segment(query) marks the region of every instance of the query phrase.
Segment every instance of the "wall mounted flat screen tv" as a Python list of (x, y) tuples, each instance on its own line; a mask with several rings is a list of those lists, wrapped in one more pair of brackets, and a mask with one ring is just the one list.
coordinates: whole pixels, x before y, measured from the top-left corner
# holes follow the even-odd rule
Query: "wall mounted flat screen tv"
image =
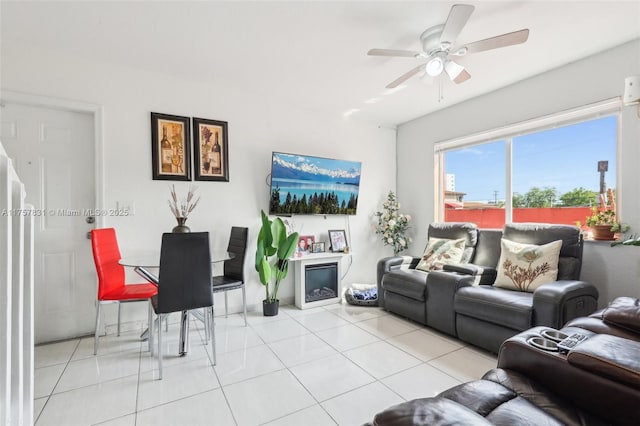
[(274, 215), (311, 214), (330, 214), (355, 215), (357, 208), (361, 170), (361, 162), (350, 161), (284, 153), (273, 152), (272, 159), (269, 213)]

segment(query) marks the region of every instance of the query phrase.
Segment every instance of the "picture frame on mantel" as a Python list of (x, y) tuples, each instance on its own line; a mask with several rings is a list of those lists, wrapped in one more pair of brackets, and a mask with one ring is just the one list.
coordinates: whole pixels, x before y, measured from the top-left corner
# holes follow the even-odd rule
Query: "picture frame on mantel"
[(312, 245), (315, 243), (315, 236), (309, 235), (300, 235), (298, 241), (298, 243), (297, 252), (303, 254), (307, 254), (311, 252)]
[(204, 181), (229, 181), (228, 158), (228, 123), (224, 121), (213, 120), (193, 117), (194, 147), (194, 160), (195, 180)]
[(331, 252), (345, 252), (348, 248), (345, 230), (328, 230), (329, 235), (330, 245)]
[(324, 253), (325, 251), (325, 243), (323, 242), (314, 242), (312, 245), (311, 252), (314, 253)]
[(190, 147), (191, 141), (189, 117), (178, 116), (166, 114), (151, 112), (151, 132), (152, 154), (152, 176), (153, 180), (166, 180), (191, 181), (191, 152)]

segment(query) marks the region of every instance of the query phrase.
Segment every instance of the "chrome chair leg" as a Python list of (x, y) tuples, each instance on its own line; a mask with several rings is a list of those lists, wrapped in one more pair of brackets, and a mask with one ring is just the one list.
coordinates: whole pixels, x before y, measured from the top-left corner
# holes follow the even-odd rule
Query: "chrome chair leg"
[(163, 316), (161, 313), (158, 317), (159, 322), (158, 327), (158, 358), (159, 376), (159, 380), (162, 380), (163, 376), (163, 361), (162, 338), (162, 322)]
[(241, 288), (242, 291), (243, 303), (244, 318), (245, 328), (247, 325), (247, 315), (246, 300), (246, 296), (245, 287), (244, 284)]
[(153, 310), (151, 300), (150, 298), (148, 301), (148, 329), (147, 327), (148, 333), (148, 340), (147, 338), (148, 344), (148, 348), (151, 355), (153, 355)]
[(118, 310), (117, 327), (117, 335), (119, 338), (120, 334), (120, 329), (121, 311), (121, 302), (118, 302)]
[(99, 336), (100, 317), (101, 311), (101, 304), (99, 300), (97, 304), (96, 320), (95, 325), (94, 346), (94, 355), (97, 355)]
[[(149, 329), (154, 331), (157, 326), (158, 330), (161, 330), (162, 326), (162, 321), (159, 316), (156, 316), (152, 323), (153, 325), (153, 327)], [(156, 338), (154, 334), (153, 340), (154, 338), (154, 343), (152, 347), (155, 347), (155, 340)], [(167, 319), (165, 318), (163, 318), (166, 323)], [(151, 354), (153, 357), (153, 352)], [(169, 314), (164, 314), (167, 315)]]
[(182, 311), (181, 316), (181, 327), (180, 331), (179, 352), (179, 356), (185, 356), (187, 352), (189, 336), (189, 311)]
[(209, 310), (210, 315), (206, 315), (208, 316), (210, 321), (211, 339), (212, 351), (213, 365), (215, 366), (217, 362), (216, 352), (215, 341), (215, 334), (214, 313), (214, 309), (212, 305)]
[(229, 317), (228, 316), (228, 302), (227, 291), (224, 291), (225, 307), (225, 318)]
[(208, 308), (203, 308), (203, 315), (202, 320), (204, 325), (205, 333), (205, 343), (209, 342), (209, 339), (213, 338), (215, 324), (214, 317), (214, 309), (212, 305), (210, 313)]
[(205, 342), (208, 342), (210, 337), (210, 328), (211, 322), (210, 324), (207, 308), (203, 309), (204, 326), (205, 338)]

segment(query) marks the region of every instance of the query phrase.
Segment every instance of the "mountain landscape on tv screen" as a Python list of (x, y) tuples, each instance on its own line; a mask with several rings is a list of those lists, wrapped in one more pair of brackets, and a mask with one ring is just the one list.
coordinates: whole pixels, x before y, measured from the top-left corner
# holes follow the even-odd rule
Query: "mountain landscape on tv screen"
[(306, 163), (302, 165), (284, 161), (279, 157), (274, 157), (274, 161), (272, 167), (272, 178), (302, 180), (324, 182), (329, 182), (359, 185), (360, 181), (360, 171), (353, 168), (346, 170), (338, 170), (322, 169)]
[(271, 181), (270, 214), (356, 214), (360, 179), (361, 162), (357, 162), (281, 153), (273, 153)]

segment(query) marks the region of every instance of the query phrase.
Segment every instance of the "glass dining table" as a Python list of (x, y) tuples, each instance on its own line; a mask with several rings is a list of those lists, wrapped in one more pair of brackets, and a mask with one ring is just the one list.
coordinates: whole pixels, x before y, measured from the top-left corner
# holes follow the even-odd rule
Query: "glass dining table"
[[(119, 264), (126, 267), (132, 267), (136, 273), (151, 283), (158, 285), (159, 279), (157, 274), (152, 270), (160, 268), (160, 253), (157, 252), (126, 256), (120, 259)], [(188, 311), (182, 311), (180, 324), (179, 355), (184, 357), (187, 353), (188, 343), (189, 315)], [(219, 250), (212, 250), (211, 253), (212, 264), (223, 262), (234, 258), (235, 254), (231, 252)], [(149, 328), (141, 334), (141, 339), (145, 340), (148, 338)], [(201, 318), (201, 315), (194, 313), (197, 318)]]

